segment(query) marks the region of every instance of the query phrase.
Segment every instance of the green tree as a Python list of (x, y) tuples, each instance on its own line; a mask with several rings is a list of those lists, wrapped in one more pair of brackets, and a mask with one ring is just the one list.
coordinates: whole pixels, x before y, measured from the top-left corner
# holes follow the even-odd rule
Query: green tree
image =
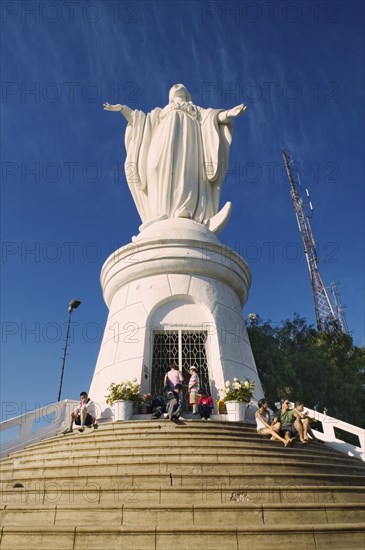
[(340, 332), (334, 326), (326, 332), (319, 332), (303, 318), (295, 314), (293, 320), (284, 320), (279, 327), (273, 327), (271, 321), (262, 321), (258, 316), (247, 329), (259, 374), (268, 402), (273, 403), (286, 396), (292, 400), (301, 399), (309, 408), (316, 408), (321, 411), (326, 408), (330, 415), (356, 425), (365, 427), (364, 397), (365, 369), (365, 349), (354, 346), (352, 338)]

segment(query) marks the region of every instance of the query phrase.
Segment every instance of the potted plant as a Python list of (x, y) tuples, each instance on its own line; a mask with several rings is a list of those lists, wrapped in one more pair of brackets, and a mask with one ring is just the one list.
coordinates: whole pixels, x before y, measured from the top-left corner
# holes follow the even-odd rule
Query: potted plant
[(146, 393), (142, 395), (142, 396), (140, 404), (139, 409), (140, 414), (151, 414), (152, 412), (152, 396), (150, 393)]
[(255, 388), (254, 382), (248, 380), (244, 381), (234, 378), (233, 382), (227, 381), (225, 383), (225, 387), (222, 391), (223, 396), (223, 400), (226, 406), (229, 421), (244, 421), (247, 408), (247, 403), (249, 403), (252, 397)]
[(133, 414), (133, 407), (134, 403), (138, 403), (140, 400), (140, 395), (141, 387), (136, 378), (129, 380), (124, 380), (118, 384), (112, 383), (108, 388), (108, 393), (106, 396), (106, 401), (111, 407), (114, 422), (115, 420), (129, 420)]

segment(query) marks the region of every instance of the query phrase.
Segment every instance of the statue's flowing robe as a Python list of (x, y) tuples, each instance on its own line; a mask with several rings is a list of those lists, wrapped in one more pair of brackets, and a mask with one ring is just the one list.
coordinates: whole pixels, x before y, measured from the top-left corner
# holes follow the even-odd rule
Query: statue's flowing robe
[(171, 103), (163, 109), (157, 108), (147, 114), (137, 110), (132, 112), (132, 121), (128, 124), (125, 136), (127, 155), (125, 166), (127, 180), (138, 211), (143, 222), (175, 217), (186, 217), (205, 223), (218, 212), (221, 184), (228, 166), (229, 147), (232, 140), (232, 124), (218, 124), (218, 115), (222, 110), (200, 108), (189, 102)]

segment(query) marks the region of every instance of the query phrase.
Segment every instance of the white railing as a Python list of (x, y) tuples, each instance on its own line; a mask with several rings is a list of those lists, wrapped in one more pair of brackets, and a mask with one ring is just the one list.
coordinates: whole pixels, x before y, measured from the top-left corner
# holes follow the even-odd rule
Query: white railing
[[(2, 444), (0, 455), (2, 457), (7, 456), (11, 453), (22, 449), (29, 445), (49, 438), (57, 434), (63, 427), (68, 425), (68, 421), (70, 413), (78, 405), (78, 401), (70, 400), (65, 400), (47, 405), (39, 409), (29, 412), (25, 412), (19, 416), (10, 419), (0, 423), (0, 437), (1, 441), (6, 440), (10, 432), (12, 435), (11, 439)], [(17, 428), (17, 433), (15, 436), (9, 431), (7, 435), (7, 430), (13, 430)]]
[[(22, 449), (29, 445), (54, 436), (67, 426), (70, 412), (78, 405), (78, 401), (70, 400), (63, 401), (51, 404), (31, 412), (26, 412), (18, 416), (0, 423), (0, 438), (4, 434), (6, 439), (6, 431), (11, 429), (18, 428), (18, 433), (8, 441), (1, 446), (1, 457), (7, 456), (11, 453)], [(305, 408), (310, 417), (322, 423), (323, 433), (312, 428), (316, 437), (332, 448), (340, 452), (365, 461), (365, 430), (321, 413), (317, 411)], [(338, 438), (335, 429), (357, 436), (360, 445), (349, 444)], [(246, 421), (250, 423), (255, 423), (254, 415), (257, 409), (257, 404), (253, 399), (248, 409)], [(213, 415), (212, 419), (226, 421), (226, 415)], [(278, 408), (280, 403), (275, 404)]]
[[(318, 421), (322, 424), (323, 432), (318, 431), (312, 428), (314, 435), (319, 439), (332, 448), (340, 452), (365, 461), (365, 430), (361, 428), (342, 421), (315, 410), (310, 409), (305, 407), (304, 409), (308, 414), (309, 418)], [(357, 436), (359, 441), (359, 445), (348, 443), (337, 437), (336, 429), (347, 435)], [(279, 409), (280, 407), (280, 403), (274, 403)], [(294, 405), (292, 402), (292, 408)]]

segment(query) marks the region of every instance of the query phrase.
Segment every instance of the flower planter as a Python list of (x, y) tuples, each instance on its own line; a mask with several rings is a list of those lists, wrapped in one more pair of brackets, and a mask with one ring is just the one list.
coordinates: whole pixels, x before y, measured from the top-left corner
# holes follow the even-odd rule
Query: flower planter
[(235, 401), (227, 401), (225, 402), (228, 418), (229, 421), (238, 422), (244, 422), (245, 420), (246, 413), (247, 407), (247, 403), (243, 402)]
[(113, 419), (113, 421), (130, 420), (133, 415), (133, 405), (134, 405), (133, 401), (125, 400), (117, 400), (112, 403), (111, 407)]

